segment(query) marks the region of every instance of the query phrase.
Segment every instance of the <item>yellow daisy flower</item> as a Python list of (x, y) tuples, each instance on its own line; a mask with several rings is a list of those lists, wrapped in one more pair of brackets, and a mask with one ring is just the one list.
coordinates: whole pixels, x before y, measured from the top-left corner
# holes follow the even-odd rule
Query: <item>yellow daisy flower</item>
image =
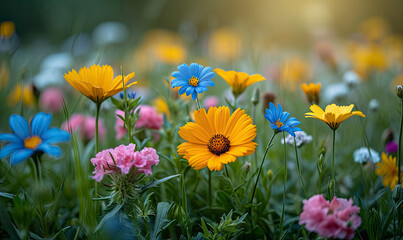
[(387, 153), (382, 153), (381, 161), (376, 164), (377, 168), (375, 173), (383, 178), (382, 182), (385, 187), (389, 187), (393, 190), (396, 185), (398, 181), (398, 168), (396, 164), (396, 157), (389, 156), (389, 157), (385, 154)]
[(318, 104), (319, 102), (319, 93), (321, 86), (321, 84), (320, 83), (316, 84), (312, 83), (306, 84), (308, 83), (305, 83), (301, 85), (301, 87), (307, 98), (310, 104), (314, 104), (314, 103)]
[(26, 106), (30, 106), (31, 107), (35, 105), (35, 97), (33, 91), (33, 86), (31, 85), (24, 85), (23, 89), (21, 83), (17, 84), (16, 84), (12, 91), (10, 93), (7, 98), (7, 102), (8, 106), (14, 106), (19, 102), (22, 100), (24, 105)]
[[(69, 84), (77, 90), (96, 103), (99, 104), (108, 98), (122, 91), (123, 90), (122, 81), (122, 76), (120, 75), (114, 78), (113, 77), (113, 70), (111, 66), (107, 65), (103, 65), (102, 67), (98, 65), (94, 65), (89, 68), (84, 67), (79, 70), (79, 73), (75, 70), (70, 71), (63, 76)], [(134, 82), (128, 85), (126, 85), (129, 80), (134, 77), (135, 73), (131, 73), (124, 77), (124, 84), (126, 89), (135, 84), (138, 82)]]
[(165, 113), (169, 121), (170, 117), (170, 112), (169, 107), (167, 103), (164, 99), (163, 97), (158, 97), (152, 101), (152, 104), (156, 109), (158, 113)]
[(257, 82), (259, 82), (265, 80), (265, 78), (259, 74), (256, 74), (250, 75), (246, 73), (240, 72), (231, 71), (227, 71), (220, 69), (215, 69), (215, 72), (220, 76), (231, 86), (233, 94), (236, 97), (243, 93), (246, 88), (251, 85)]
[(365, 117), (365, 115), (360, 111), (355, 111), (351, 112), (354, 106), (353, 104), (352, 104), (348, 106), (338, 106), (334, 104), (328, 105), (324, 112), (318, 105), (314, 104), (309, 107), (312, 112), (306, 113), (305, 112), (305, 117), (308, 118), (315, 118), (320, 120), (328, 124), (331, 129), (336, 130), (343, 121), (354, 115)]
[(189, 122), (179, 130), (179, 134), (186, 142), (179, 145), (178, 150), (179, 155), (183, 155), (188, 161), (191, 166), (196, 169), (201, 169), (208, 167), (210, 171), (219, 171), (223, 169), (223, 164), (227, 164), (236, 160), (236, 157), (246, 156), (252, 154), (255, 150), (257, 143), (251, 141), (256, 137), (256, 127), (253, 123), (251, 117), (245, 114), (245, 110), (237, 109), (231, 116), (229, 108), (225, 106), (219, 107), (211, 107), (206, 114), (205, 108), (194, 111), (195, 123)]

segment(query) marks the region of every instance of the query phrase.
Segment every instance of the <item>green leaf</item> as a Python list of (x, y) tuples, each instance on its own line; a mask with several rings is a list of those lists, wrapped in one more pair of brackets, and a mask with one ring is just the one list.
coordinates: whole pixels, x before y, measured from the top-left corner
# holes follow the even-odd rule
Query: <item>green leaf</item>
[(143, 192), (147, 189), (154, 187), (164, 182), (176, 177), (180, 176), (180, 174), (175, 174), (177, 175), (172, 175), (159, 180), (154, 180), (147, 184), (143, 186)]
[(6, 197), (4, 198), (14, 199), (14, 197), (15, 195), (8, 193), (0, 192), (0, 197)]
[(123, 106), (122, 102), (112, 97), (110, 98), (111, 100), (113, 105), (118, 109), (123, 111)]
[(166, 202), (159, 202), (157, 206), (157, 211), (154, 224), (154, 228), (151, 235), (151, 239), (158, 239), (159, 236), (162, 231), (167, 228), (170, 224), (174, 222), (174, 220), (170, 221), (167, 218), (168, 213), (173, 205), (172, 203), (170, 204)]
[(124, 206), (121, 204), (117, 204), (112, 211), (111, 211), (107, 214), (105, 215), (96, 228), (94, 232), (94, 233), (98, 231), (105, 223), (105, 222), (111, 218), (116, 214), (120, 211), (119, 210)]
[(13, 225), (4, 205), (3, 205), (1, 201), (0, 202), (0, 221), (3, 229), (7, 232), (11, 239), (20, 239)]

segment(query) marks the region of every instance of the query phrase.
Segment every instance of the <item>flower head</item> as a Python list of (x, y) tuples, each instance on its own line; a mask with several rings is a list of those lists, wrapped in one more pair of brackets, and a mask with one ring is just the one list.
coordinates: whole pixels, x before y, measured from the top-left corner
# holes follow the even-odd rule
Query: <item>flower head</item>
[(299, 131), (303, 131), (295, 126), (300, 124), (300, 122), (294, 117), (289, 118), (290, 114), (287, 112), (283, 112), (280, 104), (279, 103), (277, 109), (274, 104), (270, 102), (270, 106), (269, 109), (265, 109), (265, 117), (271, 124), (272, 129), (277, 133), (278, 132), (285, 131), (289, 133), (294, 137), (295, 137), (295, 133), (293, 132)]
[(58, 112), (62, 109), (62, 101), (64, 97), (62, 92), (59, 88), (55, 88), (51, 87), (53, 88), (48, 88), (42, 92), (39, 99), (39, 103), (42, 109), (49, 111), (53, 113)]
[(376, 170), (376, 174), (382, 177), (383, 177), (382, 184), (386, 187), (390, 186), (389, 187), (393, 190), (396, 185), (398, 182), (398, 168), (396, 164), (396, 157), (389, 156), (389, 157), (385, 154), (387, 153), (382, 153), (381, 160), (381, 161), (376, 164), (377, 168)]
[(353, 104), (352, 104), (348, 106), (338, 106), (334, 104), (328, 105), (324, 111), (317, 105), (313, 104), (315, 105), (310, 106), (310, 110), (313, 112), (305, 113), (305, 117), (308, 118), (316, 118), (328, 124), (331, 129), (336, 130), (343, 121), (354, 115), (365, 117), (365, 115), (360, 111), (355, 111), (351, 112), (354, 106)]
[[(311, 142), (312, 142), (312, 136), (308, 135), (303, 131), (299, 131), (295, 132), (295, 139), (297, 147), (301, 147), (302, 145), (307, 144)], [(282, 144), (286, 143), (287, 144), (294, 145), (294, 138), (292, 135), (288, 135), (288, 136), (281, 140)]]
[(370, 147), (368, 152), (368, 148), (364, 147), (363, 147), (361, 148), (360, 148), (355, 151), (354, 152), (353, 157), (355, 162), (359, 163), (363, 163), (370, 162), (376, 163), (380, 161), (380, 157), (379, 154), (373, 149), (371, 148)]
[(203, 93), (201, 92), (207, 91), (207, 86), (214, 86), (214, 82), (211, 79), (215, 76), (215, 72), (211, 72), (211, 67), (204, 67), (196, 63), (191, 63), (190, 66), (183, 64), (177, 67), (178, 71), (172, 72), (171, 76), (175, 78), (171, 81), (171, 88), (177, 87), (181, 87), (179, 90), (179, 95), (186, 93), (187, 96), (192, 95), (192, 99), (196, 100), (198, 93)]
[(207, 167), (212, 171), (219, 171), (223, 169), (223, 164), (227, 164), (236, 160), (236, 157), (246, 156), (252, 154), (255, 150), (257, 144), (251, 141), (256, 137), (256, 127), (253, 123), (251, 117), (245, 114), (245, 110), (237, 109), (231, 116), (229, 108), (225, 106), (219, 107), (211, 107), (206, 114), (205, 108), (194, 111), (195, 123), (189, 122), (179, 130), (179, 134), (186, 142), (178, 146), (178, 151), (179, 155), (183, 155), (188, 161), (191, 166), (196, 169), (201, 169)]
[[(70, 125), (72, 131), (74, 132), (78, 129), (80, 135), (84, 140), (88, 141), (94, 138), (96, 129), (95, 128), (95, 124), (96, 120), (95, 117), (91, 116), (87, 116), (80, 114), (74, 114), (70, 117), (68, 122), (64, 122), (61, 127), (64, 130), (68, 130)], [(101, 118), (98, 121), (99, 126), (98, 132), (100, 140), (101, 138), (102, 140), (106, 132), (106, 129)]]
[(398, 145), (395, 141), (391, 141), (387, 143), (386, 142), (385, 148), (385, 152), (389, 154), (394, 153), (398, 151)]
[[(122, 78), (121, 74), (113, 79), (113, 70), (111, 66), (107, 65), (103, 65), (102, 67), (98, 65), (94, 65), (89, 68), (84, 67), (79, 70), (79, 73), (75, 70), (70, 71), (63, 76), (69, 84), (77, 90), (96, 103), (100, 104), (101, 103), (108, 98), (122, 91), (123, 89)], [(134, 77), (135, 73), (131, 73), (124, 77), (124, 84), (126, 89), (133, 85), (137, 83), (136, 82), (126, 85), (129, 80)]]
[(250, 75), (246, 73), (240, 72), (231, 71), (227, 71), (220, 69), (215, 69), (215, 72), (225, 80), (230, 86), (235, 97), (236, 97), (243, 93), (246, 88), (251, 85), (257, 82), (259, 82), (265, 80), (265, 78), (259, 74), (256, 74)]
[(307, 84), (305, 83), (301, 85), (301, 87), (307, 98), (309, 103), (311, 104), (315, 103), (318, 104), (319, 102), (319, 93), (321, 86), (321, 84), (320, 83), (314, 84), (315, 83), (311, 83)]
[(20, 84), (16, 84), (12, 91), (10, 93), (7, 97), (7, 103), (9, 106), (13, 106), (17, 104), (22, 99), (24, 106), (31, 106), (31, 107), (35, 105), (35, 98), (34, 94), (33, 87), (32, 85), (26, 85), (22, 86), (22, 84), (18, 83)]
[(349, 239), (353, 239), (355, 230), (361, 225), (361, 217), (357, 214), (361, 208), (353, 205), (353, 201), (334, 197), (331, 202), (325, 200), (322, 195), (315, 195), (307, 200), (303, 200), (304, 205), (303, 207), (303, 211), (300, 216), (299, 225), (305, 224), (307, 230), (318, 233), (321, 236), (326, 238)]
[(14, 22), (10, 21), (5, 21), (0, 23), (0, 38), (8, 38), (12, 36), (15, 32), (15, 26)]
[(53, 115), (40, 112), (35, 115), (31, 121), (30, 126), (29, 126), (27, 121), (22, 116), (14, 114), (10, 116), (9, 121), (10, 126), (14, 134), (6, 133), (0, 134), (0, 140), (11, 142), (0, 150), (0, 159), (10, 155), (10, 164), (13, 166), (23, 161), (31, 156), (35, 153), (46, 153), (54, 157), (59, 157), (62, 153), (60, 148), (51, 144), (62, 142), (69, 141), (70, 135), (65, 131), (55, 128), (49, 128)]

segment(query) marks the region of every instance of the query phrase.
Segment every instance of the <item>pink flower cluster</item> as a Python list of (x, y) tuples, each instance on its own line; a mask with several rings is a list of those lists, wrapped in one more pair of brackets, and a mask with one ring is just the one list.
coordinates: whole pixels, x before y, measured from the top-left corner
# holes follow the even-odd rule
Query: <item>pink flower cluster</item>
[(64, 97), (63, 93), (62, 92), (59, 88), (48, 88), (42, 92), (39, 99), (39, 103), (40, 107), (46, 111), (53, 112), (51, 113), (59, 112), (62, 108), (62, 101)]
[(330, 203), (321, 195), (314, 195), (308, 200), (303, 201), (304, 204), (303, 211), (300, 216), (299, 225), (305, 224), (307, 230), (318, 233), (321, 237), (330, 238), (349, 239), (353, 238), (355, 230), (361, 225), (361, 219), (358, 215), (359, 207), (353, 205), (352, 199), (348, 200), (334, 197)]
[[(79, 129), (79, 133), (81, 137), (85, 140), (90, 140), (94, 138), (95, 136), (95, 121), (96, 121), (95, 117), (91, 116), (87, 116), (80, 114), (73, 114), (70, 118), (68, 122), (64, 122), (61, 127), (64, 130), (68, 131), (68, 124), (70, 124), (73, 132), (74, 132), (78, 129)], [(106, 132), (105, 126), (104, 125), (102, 119), (99, 119), (98, 122), (99, 138), (102, 140)]]
[[(96, 167), (93, 173), (94, 174), (93, 178), (100, 183), (104, 175), (115, 173), (124, 174), (128, 174), (132, 168), (137, 168), (137, 173), (143, 173), (147, 176), (152, 173), (151, 167), (154, 165), (158, 165), (159, 161), (159, 157), (157, 154), (155, 149), (151, 148), (145, 148), (140, 151), (135, 151), (136, 144), (130, 144), (126, 146), (121, 145), (113, 149), (107, 149), (100, 152), (96, 154), (96, 157), (91, 159), (92, 164)], [(114, 158), (112, 160), (111, 154)]]
[[(135, 129), (145, 128), (159, 130), (163, 124), (163, 115), (158, 113), (156, 109), (154, 107), (145, 105), (141, 105), (140, 107), (139, 105), (140, 110), (139, 114), (139, 118), (135, 125)], [(117, 116), (116, 117), (115, 127), (116, 133), (116, 139), (120, 139), (127, 133), (127, 129), (123, 128), (124, 123), (122, 119)], [(126, 116), (124, 112), (120, 110), (116, 110), (114, 115), (119, 115), (123, 117)]]

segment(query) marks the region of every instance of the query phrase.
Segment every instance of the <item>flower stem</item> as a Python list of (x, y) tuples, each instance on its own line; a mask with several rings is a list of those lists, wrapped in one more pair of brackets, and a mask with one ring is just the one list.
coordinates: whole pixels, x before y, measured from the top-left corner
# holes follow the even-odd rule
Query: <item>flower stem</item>
[(270, 149), (271, 145), (275, 135), (278, 133), (276, 132), (274, 132), (267, 146), (261, 162), (261, 164), (259, 168), (257, 177), (254, 186), (252, 194), (250, 201), (250, 205), (253, 201), (254, 197), (257, 186), (259, 180), (263, 165), (265, 159), (269, 149)]
[(332, 175), (332, 180), (331, 182), (333, 190), (333, 198), (335, 195), (335, 188), (336, 190), (335, 181), (335, 168), (334, 164), (335, 158), (335, 137), (336, 131), (337, 130), (333, 129), (333, 143), (332, 150), (333, 148), (332, 157), (332, 169), (331, 167)]
[(199, 111), (201, 108), (200, 102), (198, 96), (196, 99), (196, 104)]
[(95, 153), (96, 155), (99, 151), (99, 133), (98, 133), (99, 131), (98, 126), (99, 114), (101, 103), (96, 103), (96, 112), (95, 129)]
[(401, 182), (401, 157), (402, 159), (401, 152), (402, 137), (403, 125), (403, 99), (401, 99), (401, 120), (400, 125), (399, 138), (398, 155), (398, 184), (402, 183)]
[(211, 172), (212, 171), (208, 170), (208, 203), (210, 207), (212, 203), (212, 181)]
[(299, 162), (299, 158), (297, 148), (297, 146), (296, 141), (294, 136), (294, 145), (296, 157), (297, 167), (300, 180), (304, 191), (305, 197), (305, 198), (309, 197), (307, 195), (306, 189), (301, 175), (300, 165)]
[[(284, 219), (285, 209), (285, 203), (286, 191), (287, 173), (287, 153), (286, 144), (284, 143), (284, 179), (283, 197), (282, 211), (280, 221), (280, 238), (282, 238), (283, 228)], [(283, 131), (283, 137), (285, 140), (285, 135)]]

